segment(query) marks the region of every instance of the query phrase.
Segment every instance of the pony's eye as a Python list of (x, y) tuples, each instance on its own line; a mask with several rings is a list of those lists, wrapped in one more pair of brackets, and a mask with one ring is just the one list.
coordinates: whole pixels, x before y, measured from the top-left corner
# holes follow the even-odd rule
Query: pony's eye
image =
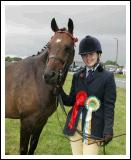
[(67, 52), (71, 50), (71, 47), (70, 46), (66, 46), (65, 49), (66, 53)]

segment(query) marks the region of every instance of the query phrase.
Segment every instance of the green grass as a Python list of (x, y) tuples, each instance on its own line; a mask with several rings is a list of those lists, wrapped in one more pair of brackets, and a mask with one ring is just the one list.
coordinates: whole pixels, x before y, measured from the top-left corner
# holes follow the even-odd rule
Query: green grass
[[(117, 135), (121, 134), (126, 132), (126, 90), (122, 88), (117, 88), (117, 98), (115, 107), (115, 111), (114, 128), (114, 136)], [(126, 153), (126, 136), (120, 136), (122, 137), (115, 138), (107, 145), (106, 150), (106, 154), (111, 155), (125, 155)], [(100, 154), (104, 154), (102, 152), (102, 147), (100, 150)]]
[[(62, 129), (64, 125), (66, 118), (65, 114), (62, 111), (60, 107), (58, 107), (58, 109), (49, 119), (41, 134), (37, 148), (35, 152), (35, 154), (40, 155), (72, 155), (71, 151), (70, 142), (63, 136)], [(125, 132), (126, 130), (126, 90), (122, 88), (117, 88), (117, 96), (115, 112), (114, 132), (114, 136)], [(5, 138), (6, 140), (5, 145), (5, 149), (6, 153), (4, 154), (10, 154), (14, 155), (19, 154), (19, 120), (16, 120), (6, 119), (5, 124)], [(126, 151), (125, 136), (121, 136), (123, 137), (116, 138), (109, 143), (106, 148), (106, 154), (111, 155), (125, 155)], [(68, 94), (70, 89), (72, 76), (69, 74), (67, 78), (64, 87), (64, 89)], [(103, 154), (102, 149), (101, 147), (100, 150), (99, 155)], [(57, 113), (60, 120), (60, 124), (57, 117)], [(67, 111), (71, 108), (67, 107)], [(62, 127), (61, 129), (60, 125), (61, 123)]]
[(126, 78), (126, 75), (120, 74), (114, 74), (115, 78), (124, 78), (122, 79)]

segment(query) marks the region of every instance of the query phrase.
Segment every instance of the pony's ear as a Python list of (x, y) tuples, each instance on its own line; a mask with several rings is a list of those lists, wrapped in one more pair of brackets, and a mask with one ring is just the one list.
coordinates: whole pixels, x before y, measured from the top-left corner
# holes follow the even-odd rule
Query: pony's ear
[(59, 29), (56, 23), (55, 18), (53, 18), (51, 22), (51, 27), (54, 32), (58, 31)]
[(74, 27), (72, 19), (69, 18), (68, 25), (68, 30), (72, 35), (73, 33), (73, 31)]

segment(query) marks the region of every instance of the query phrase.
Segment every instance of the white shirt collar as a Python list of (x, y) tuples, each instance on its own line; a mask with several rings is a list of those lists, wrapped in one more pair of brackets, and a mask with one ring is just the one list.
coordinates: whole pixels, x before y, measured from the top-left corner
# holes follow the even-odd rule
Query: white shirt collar
[(88, 68), (90, 67), (86, 66), (86, 71), (88, 72), (90, 70), (95, 71), (99, 65), (99, 63), (94, 67)]
[(95, 71), (99, 65), (99, 63), (94, 67), (88, 68), (90, 67), (86, 66), (86, 76), (88, 76), (88, 71), (90, 70)]

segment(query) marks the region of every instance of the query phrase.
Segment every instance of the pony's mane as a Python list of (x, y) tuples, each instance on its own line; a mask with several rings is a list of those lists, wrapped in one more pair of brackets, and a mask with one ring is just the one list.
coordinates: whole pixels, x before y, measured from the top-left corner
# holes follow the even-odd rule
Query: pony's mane
[(38, 51), (36, 55), (32, 55), (32, 57), (35, 56), (42, 54), (45, 50), (46, 49), (48, 48), (48, 44), (49, 42), (40, 50), (42, 51)]
[(66, 31), (68, 30), (64, 27), (60, 29), (58, 30), (60, 31)]

